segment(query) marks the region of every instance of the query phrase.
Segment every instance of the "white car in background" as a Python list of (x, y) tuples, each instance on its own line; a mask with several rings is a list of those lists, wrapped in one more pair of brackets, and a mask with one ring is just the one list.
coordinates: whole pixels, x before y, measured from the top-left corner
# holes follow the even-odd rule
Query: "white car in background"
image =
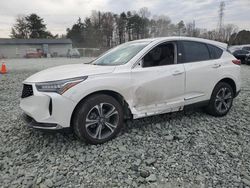
[(78, 50), (79, 49), (73, 48), (72, 49), (68, 49), (67, 56), (69, 58), (80, 58), (81, 56)]
[(226, 44), (203, 39), (184, 37), (167, 37), (132, 41), (118, 46), (105, 53), (90, 64), (77, 64), (61, 66), (48, 69), (32, 75), (23, 82), (23, 88), (20, 106), (23, 110), (31, 127), (39, 129), (57, 130), (70, 127), (78, 137), (92, 144), (98, 144), (103, 143), (115, 137), (122, 127), (124, 118), (139, 118), (183, 110), (183, 108), (192, 105), (201, 105), (205, 107), (208, 113), (214, 116), (225, 116), (232, 106), (233, 100), (238, 94), (240, 90), (240, 61), (228, 52)]

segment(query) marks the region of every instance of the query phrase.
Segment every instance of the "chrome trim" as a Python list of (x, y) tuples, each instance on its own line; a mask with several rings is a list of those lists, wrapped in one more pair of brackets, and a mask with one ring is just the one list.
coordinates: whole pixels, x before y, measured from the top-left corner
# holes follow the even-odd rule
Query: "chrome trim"
[[(65, 128), (60, 125), (59, 124), (45, 123), (36, 122), (33, 118), (24, 113), (21, 116), (24, 121), (26, 122), (28, 127), (31, 128), (37, 129), (48, 130), (59, 130)], [(42, 126), (43, 125), (45, 126)]]
[(184, 100), (189, 100), (200, 97), (205, 96), (205, 94), (202, 94), (194, 96), (184, 98)]
[(31, 125), (31, 123), (27, 125), (29, 126), (27, 127), (37, 129), (50, 130), (58, 130), (63, 129), (63, 127), (57, 124), (57, 126), (55, 127), (44, 127)]

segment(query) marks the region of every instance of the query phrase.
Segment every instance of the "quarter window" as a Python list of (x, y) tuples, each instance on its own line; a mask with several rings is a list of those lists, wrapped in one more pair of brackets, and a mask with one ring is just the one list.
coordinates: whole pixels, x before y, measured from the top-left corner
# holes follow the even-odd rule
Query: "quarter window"
[(210, 53), (210, 58), (213, 59), (219, 59), (221, 56), (223, 52), (223, 50), (219, 48), (212, 45), (208, 45), (210, 44), (207, 45)]

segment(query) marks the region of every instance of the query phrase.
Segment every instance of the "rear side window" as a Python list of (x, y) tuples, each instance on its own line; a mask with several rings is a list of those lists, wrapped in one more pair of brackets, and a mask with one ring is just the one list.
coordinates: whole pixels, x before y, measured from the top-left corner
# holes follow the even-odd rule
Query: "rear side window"
[(221, 56), (223, 52), (223, 50), (215, 46), (208, 44), (207, 44), (210, 54), (210, 58), (213, 59), (219, 59)]
[(210, 59), (210, 56), (209, 51), (207, 45), (202, 43), (196, 42), (187, 41), (183, 41), (182, 44), (182, 48), (184, 52), (184, 57), (182, 58), (182, 62), (184, 63), (188, 62), (192, 62), (208, 60)]

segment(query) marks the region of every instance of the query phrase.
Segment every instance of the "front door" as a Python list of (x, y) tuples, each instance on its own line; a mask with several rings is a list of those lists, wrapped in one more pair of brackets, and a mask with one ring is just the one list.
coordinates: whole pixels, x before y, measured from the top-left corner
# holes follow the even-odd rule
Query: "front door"
[(183, 64), (177, 64), (176, 56), (176, 47), (175, 43), (165, 43), (161, 44), (154, 48), (142, 58), (142, 66), (138, 66), (133, 69), (131, 74), (133, 86), (133, 91), (131, 91), (133, 96), (133, 109), (138, 117), (146, 116), (150, 115), (159, 114), (182, 109), (184, 102), (185, 75), (184, 67)]

